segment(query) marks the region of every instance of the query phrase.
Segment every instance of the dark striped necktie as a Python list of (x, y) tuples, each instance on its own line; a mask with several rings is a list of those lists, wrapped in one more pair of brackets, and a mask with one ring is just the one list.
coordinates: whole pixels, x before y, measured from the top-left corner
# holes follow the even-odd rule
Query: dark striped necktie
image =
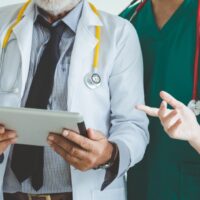
[[(25, 107), (29, 108), (33, 108), (46, 109), (49, 103), (49, 99), (53, 89), (54, 79), (55, 70), (60, 57), (59, 46), (63, 32), (64, 32), (65, 26), (63, 22), (59, 22), (56, 26), (52, 26), (40, 16), (39, 15), (37, 21), (43, 26), (48, 28), (50, 32), (50, 39), (46, 46), (42, 55), (35, 74), (31, 85), (27, 101)], [(30, 178), (33, 188), (37, 191), (42, 187), (43, 183), (44, 154), (44, 147), (31, 146), (25, 145), (14, 145), (11, 164), (12, 169), (19, 182), (21, 183), (28, 178)], [(35, 126), (39, 126), (39, 124), (35, 124)]]

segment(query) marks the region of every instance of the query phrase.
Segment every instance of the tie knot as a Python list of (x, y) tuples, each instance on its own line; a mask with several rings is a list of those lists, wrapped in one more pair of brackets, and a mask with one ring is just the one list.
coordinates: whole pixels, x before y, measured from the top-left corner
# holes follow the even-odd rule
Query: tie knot
[(50, 30), (52, 37), (53, 35), (57, 35), (57, 36), (61, 37), (64, 31), (65, 27), (64, 23), (61, 21), (59, 22), (57, 22), (59, 23), (54, 26), (52, 26), (51, 25)]
[(41, 25), (49, 30), (51, 34), (51, 36), (59, 36), (59, 38), (61, 37), (65, 27), (65, 24), (61, 21), (59, 22), (54, 26), (47, 21), (41, 16), (39, 15), (37, 18), (37, 22)]

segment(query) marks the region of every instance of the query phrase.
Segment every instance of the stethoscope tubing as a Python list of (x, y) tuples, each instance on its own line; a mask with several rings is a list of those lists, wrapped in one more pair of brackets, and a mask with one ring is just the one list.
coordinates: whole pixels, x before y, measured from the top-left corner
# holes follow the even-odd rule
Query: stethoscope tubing
[(199, 73), (198, 75), (199, 71), (199, 61), (200, 45), (200, 0), (198, 0), (197, 18), (196, 27), (196, 48), (194, 62), (194, 71), (193, 88), (193, 93), (192, 98), (193, 100), (197, 100), (198, 96), (198, 87)]

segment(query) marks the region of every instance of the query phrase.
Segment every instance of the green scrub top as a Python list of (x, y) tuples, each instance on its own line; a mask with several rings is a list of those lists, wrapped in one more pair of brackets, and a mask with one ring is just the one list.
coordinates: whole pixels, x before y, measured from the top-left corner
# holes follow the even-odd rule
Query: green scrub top
[[(152, 2), (148, 0), (146, 4), (132, 22), (138, 33), (142, 48), (144, 60), (144, 76), (145, 82), (146, 104), (155, 107), (159, 107), (161, 100), (158, 93), (162, 90), (165, 90), (184, 103), (188, 104), (192, 97), (193, 81), (193, 69), (196, 44), (196, 32), (197, 0), (186, 0), (178, 9), (161, 30), (157, 26), (152, 8)], [(154, 118), (150, 118), (150, 144), (147, 149), (144, 160), (131, 169), (128, 174), (128, 200), (200, 200), (200, 155), (185, 141), (174, 140), (168, 137), (164, 131), (158, 119)], [(135, 6), (126, 10), (120, 15), (128, 20), (135, 10)], [(200, 116), (198, 120), (200, 123)]]

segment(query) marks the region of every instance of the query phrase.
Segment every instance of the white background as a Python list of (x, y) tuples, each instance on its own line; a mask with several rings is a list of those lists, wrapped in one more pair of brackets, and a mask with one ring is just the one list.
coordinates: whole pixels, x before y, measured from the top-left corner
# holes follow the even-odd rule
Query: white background
[[(114, 14), (119, 14), (125, 7), (129, 5), (129, 3), (133, 0), (89, 0), (92, 2), (97, 6), (97, 8), (111, 13)], [(22, 2), (25, 0), (0, 0), (0, 6), (6, 6), (4, 5), (15, 3)]]

